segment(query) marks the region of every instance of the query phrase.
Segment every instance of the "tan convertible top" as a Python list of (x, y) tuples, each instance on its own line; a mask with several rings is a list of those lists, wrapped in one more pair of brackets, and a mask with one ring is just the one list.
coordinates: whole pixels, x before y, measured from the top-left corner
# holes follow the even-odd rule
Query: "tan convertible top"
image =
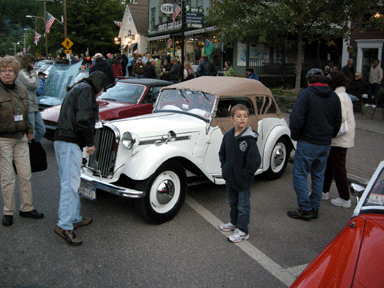
[(180, 89), (196, 91), (200, 90), (201, 91), (219, 97), (228, 97), (257, 96), (263, 96), (268, 95), (272, 97), (271, 91), (259, 81), (255, 80), (251, 80), (246, 78), (236, 77), (224, 77), (206, 76), (202, 76), (197, 78), (169, 86), (162, 89), (162, 90), (175, 88)]

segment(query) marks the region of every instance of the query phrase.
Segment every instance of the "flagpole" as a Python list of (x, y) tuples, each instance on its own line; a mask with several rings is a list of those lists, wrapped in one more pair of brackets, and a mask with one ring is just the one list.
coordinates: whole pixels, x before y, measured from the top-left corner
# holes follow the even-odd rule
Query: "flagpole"
[[(44, 32), (45, 30), (47, 15), (46, 6), (46, 2), (53, 2), (54, 0), (35, 0), (40, 2), (42, 1), (44, 4)], [(48, 58), (48, 33), (45, 32), (44, 34), (45, 38), (46, 57)]]

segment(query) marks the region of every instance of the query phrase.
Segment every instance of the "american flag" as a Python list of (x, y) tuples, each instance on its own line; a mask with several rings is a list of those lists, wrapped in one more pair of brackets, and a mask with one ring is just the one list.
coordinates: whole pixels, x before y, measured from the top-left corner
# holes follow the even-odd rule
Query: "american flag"
[(41, 37), (42, 36), (35, 31), (34, 44), (37, 45), (38, 45), (38, 43)]
[(181, 7), (179, 6), (175, 3), (174, 4), (173, 20), (173, 26), (174, 28), (175, 24), (176, 19), (181, 12)]
[(116, 21), (113, 22), (120, 28), (122, 27), (122, 22)]
[(47, 12), (47, 16), (46, 25), (45, 31), (46, 33), (50, 33), (50, 29), (56, 19), (56, 18), (52, 16), (52, 15)]

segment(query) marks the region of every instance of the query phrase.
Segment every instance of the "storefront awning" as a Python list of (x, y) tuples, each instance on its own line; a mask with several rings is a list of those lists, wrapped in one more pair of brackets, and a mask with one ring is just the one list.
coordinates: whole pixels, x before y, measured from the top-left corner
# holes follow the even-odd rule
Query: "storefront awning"
[(165, 34), (167, 35), (162, 35), (153, 37), (149, 37), (148, 40), (149, 41), (154, 41), (163, 39), (167, 39), (170, 38), (170, 34)]

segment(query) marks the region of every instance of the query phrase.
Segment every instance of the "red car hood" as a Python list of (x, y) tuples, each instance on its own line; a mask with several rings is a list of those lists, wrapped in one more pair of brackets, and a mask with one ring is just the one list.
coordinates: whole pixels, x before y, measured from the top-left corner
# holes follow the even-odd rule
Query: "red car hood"
[[(98, 100), (99, 104), (99, 116), (101, 120), (111, 120), (124, 118), (141, 115), (148, 114), (152, 112), (153, 106), (152, 104), (133, 104), (118, 102), (102, 100)], [(55, 123), (57, 123), (60, 113), (61, 105), (57, 105), (46, 109), (41, 112), (43, 120)]]
[(384, 233), (384, 215), (379, 215), (367, 214), (352, 218), (346, 226), (335, 238), (311, 263), (300, 275), (292, 285), (291, 287), (357, 287), (361, 288), (376, 287), (384, 287), (384, 247), (383, 243)]

